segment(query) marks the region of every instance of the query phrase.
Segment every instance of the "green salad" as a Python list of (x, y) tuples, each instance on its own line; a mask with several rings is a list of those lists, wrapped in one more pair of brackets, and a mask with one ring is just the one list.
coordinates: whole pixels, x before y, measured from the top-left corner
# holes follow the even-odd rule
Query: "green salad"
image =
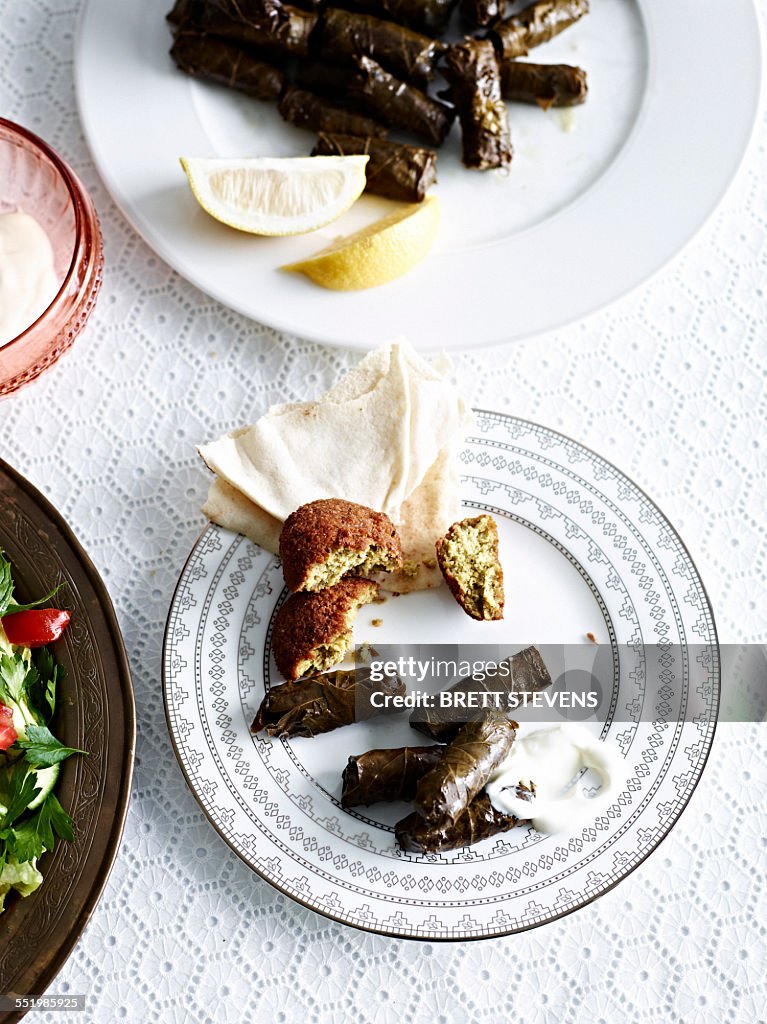
[(46, 646), (59, 638), (70, 622), (69, 611), (47, 606), (59, 588), (30, 604), (19, 604), (15, 600), (11, 565), (0, 550), (0, 914), (4, 910), (6, 897), (12, 888), (24, 897), (35, 891), (43, 881), (37, 863), (42, 854), (53, 848), (57, 837), (70, 841), (74, 839), (74, 824), (54, 793), (62, 761), (71, 755), (85, 752), (63, 745), (51, 732), (50, 725), (56, 707), (57, 687), (65, 675)]

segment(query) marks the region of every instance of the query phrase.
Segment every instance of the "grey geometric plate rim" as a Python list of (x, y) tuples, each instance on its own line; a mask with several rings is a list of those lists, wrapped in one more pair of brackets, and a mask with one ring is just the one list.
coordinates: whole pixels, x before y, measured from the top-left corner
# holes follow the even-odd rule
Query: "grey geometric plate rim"
[[(338, 817), (320, 818), (296, 779), (295, 760), (279, 760), (288, 745), (243, 740), (242, 661), (260, 665), (268, 653), (269, 609), (226, 638), (231, 606), (241, 603), (249, 612), (278, 598), (269, 581), (279, 563), (243, 538), (209, 524), (201, 531), (182, 570), (170, 606), (163, 645), (162, 676), (166, 720), (173, 748), (188, 785), (215, 831), (247, 865), (284, 895), (334, 921), (386, 936), (434, 941), (474, 940), (522, 932), (572, 913), (612, 889), (646, 859), (675, 826), (702, 776), (714, 738), (720, 697), (719, 646), (711, 604), (697, 568), (678, 533), (646, 493), (598, 453), (554, 430), (504, 413), (476, 410), (477, 424), (461, 456), (464, 465), (475, 464), (485, 476), (464, 475), (466, 504), (485, 506), (493, 490), (506, 492), (511, 501), (497, 510), (523, 522), (513, 506), (531, 505), (528, 525), (536, 529), (535, 516), (548, 520), (543, 535), (552, 537), (560, 526), (570, 562), (578, 564), (577, 544), (606, 576), (604, 585), (620, 593), (605, 598), (632, 626), (628, 638), (644, 640), (648, 624), (659, 639), (671, 644), (677, 625), (682, 647), (695, 632), (704, 637), (706, 659), (683, 657), (682, 701), (703, 684), (706, 715), (664, 734), (666, 719), (647, 738), (637, 720), (615, 738), (627, 752), (657, 755), (636, 766), (626, 792), (591, 828), (531, 860), (536, 843), (531, 837), (501, 838), (486, 856), (469, 851), (398, 861), (388, 849), (384, 868), (369, 834), (346, 837)], [(235, 565), (217, 607), (213, 637), (205, 618), (190, 629), (196, 602), (191, 586), (213, 574), (204, 602), (211, 605), (226, 566)], [(227, 693), (227, 658), (233, 661), (238, 684)], [(564, 882), (586, 875), (582, 892), (561, 888)], [(510, 892), (479, 896), (483, 889), (513, 883)], [(631, 839), (634, 826), (641, 840), (630, 852), (617, 846)], [(383, 879), (384, 893), (363, 886), (362, 873), (372, 885)], [(610, 541), (628, 568), (615, 567)], [(208, 760), (218, 771), (206, 779), (201, 776)], [(612, 855), (613, 875), (598, 869)], [(415, 899), (417, 887), (426, 895), (453, 898)], [(252, 833), (235, 831), (245, 817)], [(639, 503), (633, 518), (623, 511), (633, 502)], [(214, 667), (202, 670), (203, 649)], [(621, 573), (636, 590), (632, 601)], [(648, 575), (644, 552), (656, 567)], [(642, 530), (658, 533), (651, 545)], [(540, 895), (554, 904), (544, 908), (537, 901)], [(616, 534), (615, 522), (628, 528), (625, 534)], [(280, 793), (265, 789), (278, 779)], [(259, 578), (254, 561), (266, 564)], [(511, 486), (516, 474), (525, 487)], [(365, 819), (354, 818), (355, 826), (365, 827)], [(297, 881), (285, 872), (298, 869)], [(649, 612), (641, 609), (651, 595)], [(381, 906), (390, 916), (376, 916)]]

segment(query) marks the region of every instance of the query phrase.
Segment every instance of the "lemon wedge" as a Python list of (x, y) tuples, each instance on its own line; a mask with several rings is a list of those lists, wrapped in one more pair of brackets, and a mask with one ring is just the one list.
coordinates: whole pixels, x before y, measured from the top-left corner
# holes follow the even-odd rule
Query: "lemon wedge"
[(305, 233), (330, 223), (346, 211), (362, 193), (366, 185), (365, 166), (369, 157), (362, 155), (349, 156), (323, 156), (300, 158), (262, 158), (234, 159), (182, 157), (180, 161), (196, 200), (206, 212), (220, 222), (244, 232), (260, 235), (281, 236)]
[(432, 246), (436, 236), (440, 219), (440, 205), (436, 196), (429, 196), (422, 203), (410, 205), (393, 213), (353, 234), (338, 240), (309, 259), (282, 267), (283, 270), (302, 273), (321, 286), (335, 290), (359, 290), (381, 285), (406, 273), (425, 257)]

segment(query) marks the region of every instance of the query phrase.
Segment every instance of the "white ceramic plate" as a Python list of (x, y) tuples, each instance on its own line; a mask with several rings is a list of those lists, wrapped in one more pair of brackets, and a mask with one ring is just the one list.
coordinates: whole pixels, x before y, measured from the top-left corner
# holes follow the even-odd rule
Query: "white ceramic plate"
[[(719, 697), (718, 649), (713, 618), (703, 586), (683, 544), (651, 501), (607, 462), (560, 434), (510, 417), (482, 412), (462, 454), (464, 502), (468, 510), (488, 509), (498, 521), (507, 582), (506, 619), (493, 624), (469, 621), (444, 588), (401, 597), (361, 610), (354, 638), (390, 643), (582, 644), (591, 630), (615, 665), (610, 710), (601, 734), (624, 752), (628, 771), (627, 787), (605, 815), (574, 834), (545, 836), (523, 826), (467, 849), (430, 856), (407, 854), (397, 849), (391, 826), (409, 811), (405, 803), (348, 811), (340, 807), (340, 776), (348, 755), (372, 748), (422, 743), (424, 738), (409, 727), (407, 713), (356, 724), (322, 736), (286, 741), (251, 735), (248, 729), (266, 687), (280, 681), (270, 656), (270, 623), (283, 593), (280, 562), (240, 536), (212, 526), (201, 535), (183, 571), (166, 624), (164, 686), (168, 723), (180, 764), (195, 795), (217, 831), (251, 867), (280, 890), (322, 914), (369, 931), (426, 939), (480, 938), (523, 930), (578, 908), (619, 882), (656, 847), (678, 818), (702, 772), (713, 738)], [(640, 647), (659, 644), (672, 660), (662, 704), (649, 700), (632, 656)]]
[(276, 268), (318, 251), (332, 239), (373, 220), (393, 204), (366, 196), (343, 219), (311, 235), (288, 239), (260, 239), (238, 233), (215, 222), (196, 206), (178, 162), (179, 156), (307, 155), (315, 137), (282, 122), (275, 108), (187, 78), (172, 66), (164, 14), (172, 0), (136, 0), (131, 4), (87, 0), (76, 44), (76, 82), (81, 117), (96, 163), (117, 204), (148, 243), (182, 275), (227, 306), (274, 327), (320, 341), (364, 349), (404, 333), (420, 348), (468, 347), (523, 338), (577, 319), (619, 297), (657, 270), (691, 238), (719, 202), (745, 151), (757, 109), (760, 74), (759, 30), (751, 0), (681, 0), (593, 0), (591, 15), (533, 54), (533, 60), (582, 64), (589, 72), (590, 91), (587, 105), (572, 111), (543, 111), (517, 104), (510, 110), (515, 156), (510, 174), (467, 172), (460, 164), (457, 126), (439, 156), (439, 191), (444, 218), (436, 248), (426, 261), (403, 279), (363, 293), (330, 293)]

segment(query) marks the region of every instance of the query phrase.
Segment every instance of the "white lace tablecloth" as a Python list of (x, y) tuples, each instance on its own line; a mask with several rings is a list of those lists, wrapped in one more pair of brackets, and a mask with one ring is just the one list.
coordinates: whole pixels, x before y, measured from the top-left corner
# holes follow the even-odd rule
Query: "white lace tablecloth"
[[(139, 727), (134, 793), (122, 846), (103, 900), (50, 992), (87, 994), (86, 1021), (176, 1024), (235, 1021), (445, 1024), (452, 1021), (585, 1022), (754, 1022), (767, 1020), (767, 726), (721, 725), (705, 775), (676, 828), (657, 851), (617, 888), (580, 912), (524, 935), (477, 943), (430, 945), (366, 935), (328, 921), (282, 897), (240, 863), (207, 824), (183, 781), (166, 732), (159, 677), (163, 624), (176, 578), (202, 523), (198, 510), (208, 483), (192, 446), (260, 415), (272, 401), (303, 399), (330, 385), (356, 357), (274, 333), (236, 316), (183, 281), (149, 250), (115, 209), (94, 168), (76, 116), (71, 53), (77, 10), (75, 0), (0, 0), (0, 111), (45, 137), (75, 166), (95, 200), (105, 234), (106, 268), (103, 292), (88, 329), (58, 366), (27, 390), (0, 404), (0, 452), (48, 495), (72, 525), (102, 573), (117, 608), (133, 668)], [(700, 237), (656, 279), (601, 314), (533, 342), (456, 356), (456, 374), (475, 405), (513, 412), (570, 434), (617, 464), (651, 495), (679, 529), (702, 573), (724, 641), (767, 642), (767, 179), (767, 124), (763, 113), (750, 157), (722, 206)], [(56, 1021), (56, 1014), (36, 1013), (29, 1022)]]

